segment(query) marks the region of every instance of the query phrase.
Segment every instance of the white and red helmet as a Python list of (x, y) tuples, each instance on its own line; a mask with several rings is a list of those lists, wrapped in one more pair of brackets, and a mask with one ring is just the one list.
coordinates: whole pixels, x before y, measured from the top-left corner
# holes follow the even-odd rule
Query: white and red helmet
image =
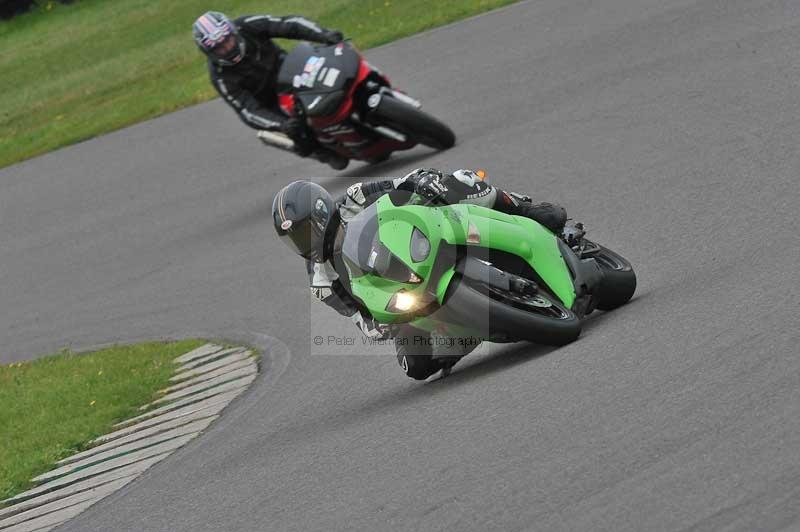
[(212, 61), (218, 64), (228, 66), (239, 63), (244, 57), (246, 45), (233, 22), (221, 12), (209, 11), (198, 18), (193, 25), (193, 34), (194, 40), (199, 49), (205, 53)]

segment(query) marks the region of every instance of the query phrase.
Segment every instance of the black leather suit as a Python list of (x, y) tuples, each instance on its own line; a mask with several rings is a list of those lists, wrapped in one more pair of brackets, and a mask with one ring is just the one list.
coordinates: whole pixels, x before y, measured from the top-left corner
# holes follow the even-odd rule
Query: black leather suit
[(229, 66), (220, 65), (209, 59), (208, 65), (211, 82), (222, 97), (237, 113), (248, 126), (261, 130), (281, 130), (289, 117), (279, 108), (276, 91), (276, 77), (285, 53), (279, 46), (272, 42), (272, 38), (281, 38), (305, 40), (324, 43), (329, 41), (331, 32), (300, 16), (290, 16), (278, 17), (267, 15), (238, 17), (233, 23), (245, 41), (245, 56), (239, 63)]

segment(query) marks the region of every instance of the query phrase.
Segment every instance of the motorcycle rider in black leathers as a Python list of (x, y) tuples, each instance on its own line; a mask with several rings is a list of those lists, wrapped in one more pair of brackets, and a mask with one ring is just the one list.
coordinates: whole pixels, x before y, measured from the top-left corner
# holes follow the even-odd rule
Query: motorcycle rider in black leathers
[(197, 19), (193, 26), (193, 37), (198, 48), (207, 56), (210, 79), (216, 90), (248, 126), (261, 131), (277, 131), (285, 134), (294, 141), (294, 152), (303, 157), (312, 156), (336, 169), (343, 169), (348, 161), (339, 155), (318, 145), (305, 122), (299, 118), (290, 118), (280, 109), (276, 92), (276, 77), (286, 52), (273, 42), (272, 38), (281, 38), (305, 40), (328, 44), (334, 44), (344, 40), (341, 32), (322, 28), (313, 22), (300, 16), (289, 16), (279, 17), (268, 15), (244, 16), (231, 20), (222, 13), (209, 11)]
[(479, 343), (473, 339), (462, 341), (432, 341), (430, 333), (406, 325), (392, 329), (375, 321), (364, 307), (350, 293), (349, 283), (340, 281), (340, 277), (346, 279), (346, 272), (337, 271), (334, 260), (336, 243), (340, 245), (349, 221), (384, 194), (409, 194), (414, 192), (426, 198), (431, 205), (467, 203), (490, 208), (509, 214), (529, 217), (571, 242), (583, 236), (581, 224), (565, 228), (567, 217), (564, 207), (547, 203), (533, 204), (528, 196), (503, 191), (492, 186), (472, 171), (462, 169), (447, 175), (435, 169), (417, 169), (402, 178), (354, 184), (336, 201), (323, 187), (308, 181), (296, 181), (283, 188), (276, 196), (273, 203), (274, 227), (280, 238), (295, 252), (305, 258), (313, 295), (343, 315), (351, 318), (366, 336), (373, 339), (395, 338), (398, 362), (409, 377), (422, 380), (440, 371), (445, 375), (457, 360), (472, 351)]

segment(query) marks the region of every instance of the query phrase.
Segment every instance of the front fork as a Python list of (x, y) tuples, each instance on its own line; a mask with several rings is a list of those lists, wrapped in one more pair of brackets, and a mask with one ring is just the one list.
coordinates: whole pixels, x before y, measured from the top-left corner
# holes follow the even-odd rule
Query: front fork
[(562, 239), (558, 238), (558, 245), (562, 256), (573, 278), (573, 282), (575, 289), (576, 298), (572, 310), (581, 318), (590, 313), (594, 310), (597, 302), (593, 294), (594, 289), (602, 280), (603, 274), (601, 268), (593, 258), (584, 258), (580, 256)]
[[(421, 102), (396, 89), (390, 87), (384, 86), (380, 86), (377, 93), (373, 94), (371, 97), (377, 94), (381, 96), (388, 95), (396, 99), (414, 107), (418, 109), (422, 107)], [(377, 107), (377, 102), (376, 105), (371, 107)]]

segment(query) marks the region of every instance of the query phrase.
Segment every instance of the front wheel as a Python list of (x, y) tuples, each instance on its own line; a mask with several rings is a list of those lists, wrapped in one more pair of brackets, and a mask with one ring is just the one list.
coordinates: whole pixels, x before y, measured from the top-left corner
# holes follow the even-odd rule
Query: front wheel
[(470, 279), (462, 278), (452, 282), (445, 296), (442, 318), (446, 321), (469, 326), (485, 339), (504, 339), (503, 341), (525, 340), (540, 344), (560, 346), (572, 342), (579, 337), (582, 327), (581, 321), (574, 312), (563, 306), (555, 297), (543, 291), (532, 295), (525, 295), (503, 289)]
[(414, 107), (389, 96), (383, 95), (371, 111), (370, 115), (371, 121), (387, 126), (403, 134), (408, 138), (432, 148), (439, 150), (451, 148), (455, 143), (455, 135), (449, 127), (430, 115)]

